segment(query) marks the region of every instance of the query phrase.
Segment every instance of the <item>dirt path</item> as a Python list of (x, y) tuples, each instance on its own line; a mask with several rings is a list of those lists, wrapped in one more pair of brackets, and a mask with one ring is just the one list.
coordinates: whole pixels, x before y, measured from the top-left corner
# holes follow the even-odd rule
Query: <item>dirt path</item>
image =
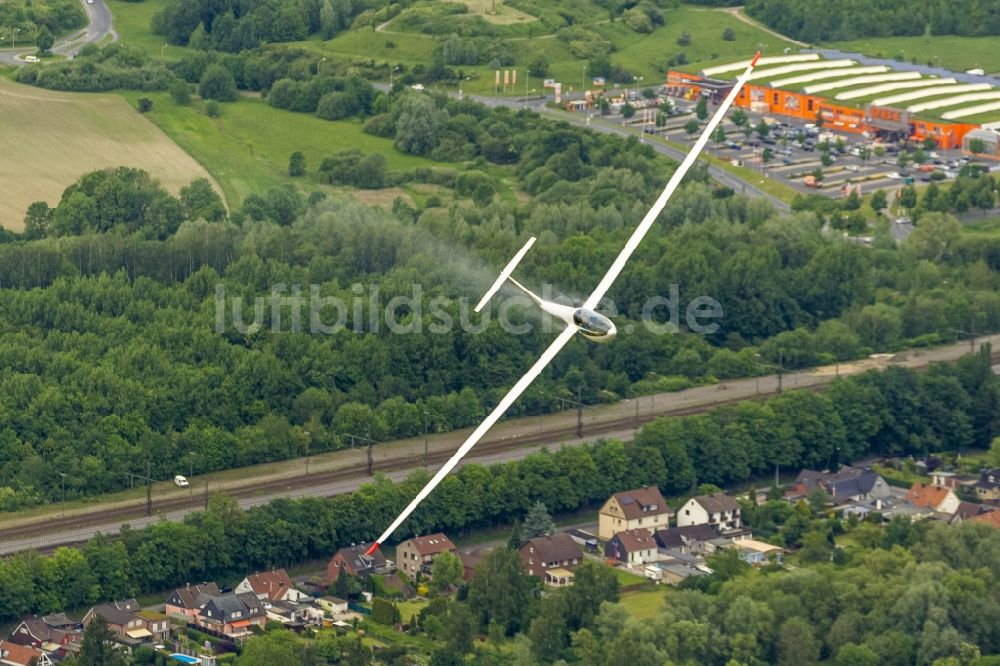
[(745, 24), (750, 25), (765, 32), (783, 40), (790, 42), (800, 47), (809, 47), (809, 44), (791, 38), (785, 35), (779, 33), (765, 25), (747, 16), (743, 11), (743, 6), (736, 7), (722, 8), (722, 10), (730, 14)]

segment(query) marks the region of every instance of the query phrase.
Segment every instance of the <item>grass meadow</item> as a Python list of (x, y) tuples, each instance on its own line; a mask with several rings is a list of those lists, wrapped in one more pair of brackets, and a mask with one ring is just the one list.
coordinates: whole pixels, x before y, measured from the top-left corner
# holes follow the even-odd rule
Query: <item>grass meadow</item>
[[(399, 152), (390, 140), (363, 133), (361, 123), (355, 120), (333, 121), (322, 120), (310, 114), (296, 113), (272, 108), (263, 100), (245, 97), (236, 102), (221, 104), (222, 114), (217, 119), (207, 116), (200, 100), (189, 106), (179, 106), (165, 93), (124, 93), (134, 105), (139, 97), (146, 96), (154, 101), (154, 110), (146, 115), (211, 174), (221, 187), (231, 208), (239, 206), (248, 193), (262, 191), (280, 183), (306, 180), (315, 182), (315, 174), (322, 158), (340, 150), (357, 148), (366, 153), (380, 153), (386, 156), (390, 170), (437, 164), (431, 160)], [(306, 179), (292, 179), (287, 176), (289, 154), (300, 149), (306, 156), (308, 175)]]

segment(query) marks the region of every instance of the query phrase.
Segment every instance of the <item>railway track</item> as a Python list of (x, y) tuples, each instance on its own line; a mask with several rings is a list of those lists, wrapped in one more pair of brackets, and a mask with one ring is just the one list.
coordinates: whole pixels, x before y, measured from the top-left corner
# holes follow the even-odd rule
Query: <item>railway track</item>
[[(480, 442), (465, 461), (472, 463), (482, 460), (496, 460), (498, 455), (515, 450), (540, 445), (592, 440), (602, 435), (635, 430), (654, 419), (666, 416), (681, 416), (705, 412), (720, 406), (750, 399), (762, 400), (774, 396), (778, 391), (766, 390), (751, 395), (741, 394), (730, 397), (719, 396), (711, 401), (685, 406), (664, 406), (653, 411), (583, 423), (578, 437), (577, 424), (561, 425), (515, 435), (495, 435)], [(144, 502), (71, 516), (44, 516), (33, 522), (0, 529), (0, 543), (27, 542), (33, 537), (112, 524), (122, 524), (147, 515)], [(348, 463), (335, 469), (261, 481), (252, 485), (222, 490), (229, 496), (239, 500), (258, 496), (279, 494), (292, 489), (317, 488), (368, 476), (368, 466), (366, 461)], [(373, 472), (397, 473), (424, 467), (424, 455), (415, 456), (403, 447), (395, 447), (387, 450), (373, 466)], [(201, 508), (204, 500), (199, 494), (188, 496), (163, 498), (153, 502), (154, 516)], [(458, 445), (460, 436), (456, 433), (454, 447), (428, 452), (426, 460), (428, 466), (441, 464), (449, 458)], [(822, 390), (835, 376), (814, 377), (813, 383), (785, 388), (799, 390)], [(910, 365), (917, 370), (927, 366), (929, 361)], [(993, 363), (1000, 363), (1000, 351), (992, 355)], [(337, 491), (309, 493), (315, 495), (332, 495)], [(74, 543), (69, 537), (64, 543)]]
[[(18, 541), (42, 534), (107, 524), (146, 516), (145, 504), (138, 504), (75, 516), (47, 517), (42, 521), (3, 529), (0, 538), (4, 541)], [(272, 493), (295, 487), (326, 485), (367, 476), (367, 463), (350, 463), (337, 469), (266, 481), (247, 487), (227, 490), (224, 494), (237, 499)], [(513, 450), (548, 443), (556, 444), (577, 438), (577, 427), (572, 425), (551, 428), (524, 435), (485, 439), (479, 443), (466, 460), (471, 463)], [(711, 404), (665, 409), (654, 414), (647, 413), (583, 424), (581, 434), (583, 439), (592, 439), (605, 434), (637, 429), (652, 420), (664, 416), (680, 416), (703, 412), (721, 405), (747, 399), (739, 397), (717, 401)], [(373, 468), (374, 472), (386, 473), (416, 469), (423, 466), (423, 455), (415, 459), (406, 451), (397, 449), (390, 458), (380, 460)], [(195, 495), (191, 497), (164, 498), (153, 502), (154, 515), (185, 509), (196, 509), (203, 506), (203, 496)], [(454, 450), (428, 452), (427, 465), (437, 465), (446, 461)], [(771, 394), (760, 394), (762, 399)]]

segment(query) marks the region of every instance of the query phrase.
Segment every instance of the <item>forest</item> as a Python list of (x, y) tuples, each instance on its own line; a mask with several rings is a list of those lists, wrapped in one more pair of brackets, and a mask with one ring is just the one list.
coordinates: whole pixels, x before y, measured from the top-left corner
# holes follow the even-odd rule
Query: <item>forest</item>
[[(32, 206), (28, 236), (0, 244), (0, 313), (5, 323), (0, 358), (8, 371), (0, 380), (0, 506), (9, 511), (62, 497), (63, 489), (47, 470), (53, 462), (68, 470), (67, 499), (121, 489), (132, 471), (149, 469), (161, 480), (187, 468), (202, 473), (341, 448), (347, 432), (382, 440), (473, 425), (530, 363), (548, 339), (538, 326), (522, 337), (508, 334), (495, 319), (469, 319), (470, 306), (530, 233), (540, 238), (519, 269), (529, 285), (576, 298), (593, 288), (595, 266), (608, 265), (672, 167), (638, 142), (586, 132), (520, 112), (419, 95), (379, 93), (365, 128), (394, 138), (400, 150), (440, 157), (458, 148), (480, 152), (464, 169), (385, 170), (366, 156), (335, 155), (315, 166), (318, 181), (338, 182), (346, 171), (379, 175), (386, 182), (428, 183), (454, 200), (447, 206), (429, 196), (421, 207), (398, 200), (391, 210), (367, 207), (346, 198), (279, 187), (247, 197), (243, 208), (226, 215), (210, 186), (196, 181), (175, 200), (138, 172), (120, 171), (85, 175), (54, 209)], [(953, 217), (928, 211), (902, 248), (884, 234), (868, 249), (826, 232), (822, 215), (807, 211), (778, 216), (767, 204), (711, 188), (696, 179), (680, 191), (610, 295), (609, 311), (635, 330), (608, 346), (571, 345), (512, 414), (535, 414), (558, 408), (554, 395), (579, 393), (588, 404), (730, 378), (851, 359), (870, 353), (955, 340), (962, 332), (1000, 329), (1000, 242), (965, 235)], [(377, 311), (399, 296), (413, 297), (420, 310), (395, 310), (397, 321), (414, 325), (414, 334), (398, 335), (348, 311), (339, 335), (311, 335), (290, 329), (292, 284), (303, 294), (352, 302), (375, 287)], [(682, 312), (699, 295), (717, 299), (725, 312), (711, 336), (686, 330)], [(259, 297), (263, 322), (280, 315), (280, 330), (237, 327), (230, 307), (237, 297), (244, 303), (243, 323)], [(449, 321), (474, 324), (433, 333), (432, 300)], [(538, 322), (532, 309), (513, 308), (514, 322)], [(520, 201), (508, 193), (511, 179), (530, 197)], [(666, 298), (665, 307), (648, 308), (652, 295)]]
[[(1000, 574), (996, 530), (976, 525), (926, 525), (894, 520), (883, 530), (874, 525), (842, 524), (821, 509), (777, 501), (745, 506), (745, 517), (755, 529), (802, 553), (804, 567), (792, 572), (748, 572), (740, 559), (712, 562), (717, 573), (670, 595), (662, 632), (630, 624), (620, 641), (657, 657), (642, 656), (638, 663), (663, 663), (663, 655), (683, 664), (701, 654), (718, 665), (734, 657), (745, 663), (803, 663), (788, 655), (834, 655), (850, 643), (877, 656), (861, 663), (932, 663), (913, 660), (915, 654), (945, 656), (975, 649), (987, 654), (1000, 648), (993, 579)], [(629, 446), (613, 440), (533, 454), (522, 461), (489, 466), (469, 465), (445, 481), (400, 530), (401, 535), (442, 530), (452, 535), (522, 520), (539, 501), (555, 513), (597, 507), (612, 492), (653, 483), (673, 498), (691, 493), (702, 484), (725, 484), (768, 475), (774, 464), (789, 468), (835, 466), (866, 455), (920, 455), (946, 442), (969, 446), (1000, 433), (1000, 389), (987, 351), (921, 373), (899, 369), (838, 380), (823, 394), (796, 390), (764, 403), (749, 401), (696, 416), (663, 418), (645, 427)], [(225, 496), (213, 496), (206, 511), (192, 514), (181, 523), (161, 522), (116, 538), (99, 537), (81, 547), (61, 547), (51, 555), (21, 554), (0, 561), (0, 623), (22, 616), (75, 608), (102, 600), (165, 590), (191, 580), (233, 581), (252, 571), (326, 557), (345, 544), (371, 540), (425, 482), (428, 473), (420, 469), (398, 485), (381, 478), (355, 492), (328, 498), (281, 500), (243, 512)], [(500, 588), (527, 595), (521, 605), (489, 592), (497, 589), (495, 577), (481, 590), (471, 584), (466, 595), (474, 633), (487, 632), (494, 623), (508, 637), (523, 632), (533, 658), (546, 663), (595, 647), (586, 634), (610, 629), (599, 617), (597, 602), (584, 607), (569, 592), (535, 601), (530, 582), (521, 579)], [(605, 580), (607, 568), (594, 564), (593, 585), (599, 598), (616, 599), (616, 585)], [(830, 538), (851, 528), (860, 547), (833, 555)], [(517, 576), (500, 555), (493, 576)], [(604, 645), (593, 654), (606, 654), (609, 665), (621, 654)]]
[(746, 0), (745, 9), (747, 14), (785, 35), (808, 42), (838, 41), (890, 36), (951, 35), (976, 37), (1000, 35), (1000, 7), (991, 0), (931, 0), (915, 3), (910, 0), (839, 0), (835, 2), (825, 2), (821, 0)]

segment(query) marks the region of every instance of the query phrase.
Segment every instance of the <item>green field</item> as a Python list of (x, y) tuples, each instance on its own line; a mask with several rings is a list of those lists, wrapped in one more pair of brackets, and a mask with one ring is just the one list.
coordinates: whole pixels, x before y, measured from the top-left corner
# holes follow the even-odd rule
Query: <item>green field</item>
[(350, 120), (331, 122), (309, 115), (274, 109), (260, 99), (244, 98), (237, 102), (222, 105), (222, 115), (214, 120), (205, 114), (200, 103), (185, 107), (176, 105), (166, 93), (125, 93), (134, 105), (138, 97), (145, 96), (154, 100), (154, 110), (147, 116), (207, 170), (219, 183), (231, 208), (239, 205), (247, 194), (262, 191), (276, 184), (293, 181), (286, 175), (290, 153), (299, 150), (305, 153), (309, 175), (314, 175), (323, 157), (350, 148), (385, 154), (390, 169), (399, 169), (437, 164), (429, 160), (399, 152), (389, 140), (362, 133), (360, 122)]
[(119, 34), (121, 42), (131, 47), (137, 47), (156, 57), (163, 55), (166, 59), (178, 59), (186, 52), (183, 47), (167, 45), (164, 37), (154, 34), (150, 28), (151, 17), (166, 4), (166, 0), (145, 0), (141, 2), (127, 2), (123, 0), (105, 0), (113, 17), (113, 27)]
[(925, 64), (931, 62), (936, 65), (959, 71), (975, 68), (983, 68), (987, 73), (1000, 72), (1000, 51), (997, 47), (997, 38), (990, 37), (925, 36), (915, 37), (889, 37), (829, 43), (823, 46), (847, 51), (860, 52), (870, 56), (892, 58), (901, 55), (907, 62), (916, 57), (918, 63)]
[[(580, 23), (585, 27), (599, 33), (615, 44), (616, 48), (610, 59), (639, 77), (638, 86), (658, 86), (663, 83), (668, 60), (682, 52), (691, 63), (714, 60), (735, 60), (750, 57), (760, 47), (767, 52), (779, 52), (792, 44), (740, 21), (722, 10), (682, 7), (664, 10), (665, 24), (648, 34), (636, 33), (619, 20), (611, 24), (605, 19), (592, 23)], [(429, 62), (439, 44), (439, 39), (428, 35), (393, 32), (391, 22), (384, 32), (375, 32), (370, 27), (349, 31), (324, 42), (315, 37), (296, 44), (343, 62), (369, 58), (386, 63), (411, 65)], [(514, 51), (515, 65), (504, 68), (517, 70), (517, 85), (507, 92), (513, 96), (541, 90), (541, 79), (526, 76), (527, 64), (540, 55), (550, 61), (547, 77), (562, 82), (564, 90), (590, 87), (590, 79), (586, 72), (587, 60), (574, 57), (563, 42), (551, 34), (526, 38), (510, 38), (505, 41)], [(468, 79), (463, 88), (471, 93), (492, 94), (495, 89), (495, 70), (485, 65), (458, 68)], [(690, 33), (692, 42), (683, 48), (675, 43), (684, 31)], [(722, 32), (728, 26), (736, 33), (733, 41), (722, 40)]]
[(622, 594), (620, 602), (633, 617), (640, 620), (650, 619), (657, 616), (663, 608), (666, 594), (666, 588), (660, 586), (650, 590), (639, 590)]
[(64, 189), (86, 172), (108, 167), (127, 166), (143, 168), (161, 180), (168, 189), (174, 192), (194, 179), (209, 174), (163, 133), (116, 95), (53, 92), (19, 84), (0, 78), (0, 116), (8, 131), (0, 132), (0, 219), (0, 226), (20, 230), (26, 207), (35, 200), (46, 200), (51, 206), (57, 203)]

